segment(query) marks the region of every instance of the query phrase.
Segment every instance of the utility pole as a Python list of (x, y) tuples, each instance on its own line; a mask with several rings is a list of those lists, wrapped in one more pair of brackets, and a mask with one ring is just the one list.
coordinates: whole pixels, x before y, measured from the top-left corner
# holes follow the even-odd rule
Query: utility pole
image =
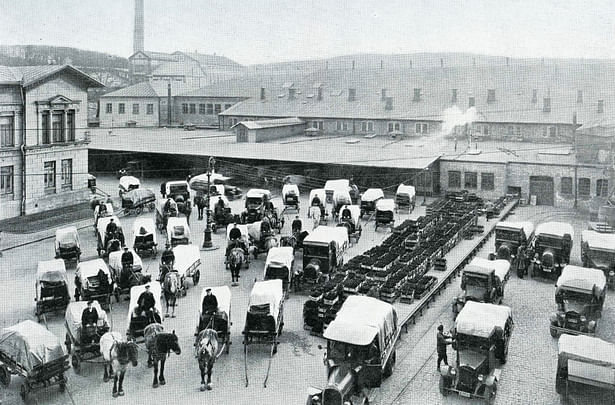
[(204, 236), (202, 250), (214, 250), (219, 247), (213, 245), (211, 238), (211, 234), (212, 232), (210, 220), (211, 216), (210, 203), (210, 180), (212, 172), (214, 168), (215, 162), (215, 157), (210, 157), (208, 161), (207, 178), (207, 193), (205, 217), (206, 225), (204, 232)]

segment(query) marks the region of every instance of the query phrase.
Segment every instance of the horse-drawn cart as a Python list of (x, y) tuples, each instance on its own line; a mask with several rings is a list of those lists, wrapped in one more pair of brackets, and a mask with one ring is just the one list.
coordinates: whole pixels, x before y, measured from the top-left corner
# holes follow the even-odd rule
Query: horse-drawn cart
[[(217, 286), (219, 287), (203, 287), (201, 295), (199, 309), (199, 319), (197, 327), (197, 336), (203, 330), (207, 328), (213, 329), (218, 333), (218, 343), (225, 345), (225, 350), (228, 355), (231, 343), (231, 292), (229, 286)], [(218, 307), (216, 312), (212, 314), (202, 314), (202, 302), (206, 295), (206, 290), (209, 288), (212, 290), (212, 295), (216, 297), (218, 303)]]
[(35, 314), (40, 323), (43, 313), (53, 312), (59, 310), (64, 310), (70, 301), (70, 296), (68, 290), (68, 279), (64, 261), (60, 259), (52, 259), (54, 260), (43, 261), (38, 263), (36, 278), (36, 307)]
[(375, 229), (377, 230), (379, 226), (388, 226), (392, 229), (394, 227), (395, 215), (395, 201), (392, 199), (381, 199), (376, 203), (375, 222)]
[(291, 210), (295, 210), (298, 214), (300, 211), (300, 202), (299, 200), (300, 194), (298, 186), (295, 184), (285, 184), (282, 189), (282, 196), (284, 207), (284, 212)]
[(144, 337), (144, 331), (147, 326), (153, 323), (162, 323), (162, 312), (161, 299), (162, 291), (160, 283), (153, 281), (147, 284), (149, 285), (155, 301), (154, 312), (153, 316), (148, 316), (138, 312), (138, 301), (140, 296), (146, 289), (145, 285), (141, 285), (132, 287), (130, 293), (130, 300), (127, 319), (127, 336), (128, 340), (135, 340), (140, 337)]
[(181, 285), (180, 287), (182, 295), (186, 295), (188, 287), (186, 279), (191, 277), (194, 286), (198, 285), (201, 273), (200, 269), (201, 263), (200, 251), (198, 245), (180, 245), (173, 248), (175, 258), (174, 269), (180, 274), (181, 280)]
[(291, 247), (274, 247), (269, 250), (265, 264), (263, 279), (266, 280), (271, 280), (280, 279), (283, 283), (283, 289), (286, 295), (289, 292), (293, 282), (294, 271), (294, 249)]
[(114, 294), (118, 303), (120, 302), (120, 296), (123, 294), (129, 294), (131, 288), (136, 285), (141, 285), (151, 280), (151, 276), (142, 273), (143, 267), (142, 261), (135, 251), (129, 248), (128, 252), (132, 253), (133, 259), (133, 264), (131, 268), (124, 269), (122, 263), (122, 256), (125, 252), (119, 251), (110, 253), (109, 258), (109, 266), (114, 286)]
[(77, 229), (75, 226), (70, 226), (65, 228), (57, 229), (55, 237), (55, 257), (59, 259), (79, 261), (81, 253), (80, 245), (80, 241)]
[(9, 387), (11, 375), (19, 375), (24, 379), (20, 387), (21, 400), (26, 401), (29, 393), (33, 390), (55, 385), (59, 386), (61, 393), (65, 390), (67, 380), (64, 374), (69, 368), (68, 355), (64, 350), (59, 339), (44, 327), (30, 320), (26, 320), (16, 325), (0, 330), (0, 382), (5, 387)]
[(113, 280), (112, 275), (106, 263), (101, 259), (96, 259), (84, 262), (81, 262), (78, 266), (75, 275), (75, 300), (96, 300), (100, 302), (103, 307), (108, 308), (110, 303), (110, 297), (113, 290)]
[(155, 224), (151, 218), (136, 218), (133, 224), (132, 245), (134, 250), (137, 254), (141, 254), (146, 251), (150, 252), (154, 257), (157, 253), (157, 240)]
[(66, 310), (65, 319), (66, 337), (65, 344), (68, 352), (71, 356), (71, 363), (76, 373), (80, 373), (81, 363), (86, 362), (95, 363), (93, 360), (101, 356), (99, 343), (102, 336), (111, 329), (106, 313), (101, 307), (97, 300), (93, 302), (93, 307), (96, 311), (98, 315), (98, 323), (94, 326), (82, 325), (82, 313), (87, 307), (87, 303), (83, 301), (70, 303)]
[(271, 349), (266, 377), (264, 381), (265, 388), (267, 381), (272, 358), (277, 351), (278, 340), (283, 328), (284, 322), (283, 317), (284, 295), (282, 280), (277, 279), (258, 282), (255, 283), (251, 292), (243, 335), (246, 386), (248, 385), (247, 361), (248, 351), (248, 346), (255, 343), (262, 344), (271, 344)]
[(361, 212), (361, 208), (357, 205), (346, 205), (341, 208), (341, 215), (339, 224), (336, 226), (340, 227), (344, 227), (347, 229), (348, 235), (349, 240), (354, 239), (355, 243), (358, 243), (362, 233), (362, 227), (360, 223)]
[[(98, 219), (96, 232), (97, 234), (97, 252), (100, 257), (106, 256), (111, 252), (120, 249), (125, 243), (125, 239), (122, 227), (119, 218), (113, 214), (112, 216), (102, 217)], [(116, 225), (117, 227), (114, 233), (107, 233), (107, 227), (112, 220)]]
[(155, 203), (156, 199), (155, 193), (149, 189), (134, 189), (123, 194), (121, 198), (122, 207), (126, 215), (135, 214), (140, 215), (146, 207), (149, 211), (154, 211), (156, 207)]
[(189, 226), (185, 217), (180, 218), (172, 217), (168, 219), (167, 228), (167, 243), (174, 247), (180, 245), (186, 245), (190, 243), (190, 230)]

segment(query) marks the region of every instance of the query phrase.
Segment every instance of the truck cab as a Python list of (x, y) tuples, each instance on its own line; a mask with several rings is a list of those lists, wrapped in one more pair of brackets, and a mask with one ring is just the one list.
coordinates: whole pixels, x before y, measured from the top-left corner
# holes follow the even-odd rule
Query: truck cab
[(473, 301), (497, 304), (501, 304), (503, 298), (505, 286), (509, 277), (510, 263), (506, 260), (488, 260), (481, 258), (475, 258), (464, 268), (461, 283), (462, 293), (453, 299), (453, 314), (457, 315), (467, 301)]
[[(517, 268), (518, 271), (525, 271), (525, 269), (519, 269), (517, 254), (520, 246), (526, 251), (534, 237), (534, 225), (530, 222), (515, 222), (501, 221), (496, 225), (495, 232), (495, 252), (497, 259), (501, 259), (508, 260), (513, 268)], [(526, 263), (520, 263), (523, 265)]]
[(558, 308), (550, 317), (550, 332), (553, 337), (558, 337), (561, 333), (574, 334), (584, 334), (591, 335), (595, 334), (598, 321), (601, 317), (606, 291), (606, 279), (602, 271), (583, 267), (568, 265), (564, 269), (556, 284), (555, 300)]
[(603, 271), (607, 279), (607, 282), (610, 288), (615, 288), (615, 234), (600, 233), (592, 230), (584, 230), (582, 233), (581, 256), (584, 267), (599, 269)]
[(555, 278), (559, 277), (563, 269), (570, 261), (570, 253), (573, 245), (574, 235), (573, 227), (569, 223), (553, 222), (547, 222), (539, 225), (536, 230), (532, 248), (534, 255), (529, 265), (529, 272), (532, 277), (536, 277), (540, 275), (550, 275)]
[(334, 272), (343, 265), (343, 256), (349, 244), (348, 234), (345, 227), (337, 227), (333, 228), (325, 226), (319, 226), (303, 240), (303, 281), (312, 282), (317, 282), (321, 279), (326, 279)]

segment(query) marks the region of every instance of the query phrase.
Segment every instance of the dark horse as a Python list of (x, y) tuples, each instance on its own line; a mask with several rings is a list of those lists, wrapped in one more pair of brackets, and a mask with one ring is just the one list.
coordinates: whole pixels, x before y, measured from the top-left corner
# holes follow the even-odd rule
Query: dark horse
[(181, 290), (180, 288), (181, 284), (181, 277), (178, 272), (171, 271), (166, 274), (163, 284), (163, 292), (166, 304), (166, 312), (165, 317), (169, 317), (169, 306), (173, 307), (172, 308), (172, 313), (171, 317), (175, 317), (174, 310), (175, 312), (176, 302)]
[[(201, 385), (200, 390), (203, 391), (212, 389), (211, 384), (211, 376), (214, 363), (220, 355), (222, 351), (218, 352), (219, 345), (217, 332), (208, 326), (208, 328), (200, 332), (197, 338), (197, 342), (196, 346), (198, 362), (201, 374)], [(207, 373), (207, 381), (205, 384), (205, 373)]]
[(123, 386), (123, 382), (127, 366), (131, 362), (133, 367), (137, 367), (138, 348), (135, 342), (131, 341), (125, 341), (120, 333), (116, 332), (107, 332), (100, 338), (100, 351), (105, 361), (104, 366), (104, 381), (107, 382), (113, 375), (114, 382), (112, 395), (115, 397), (124, 395)]
[(231, 271), (232, 281), (233, 286), (238, 284), (239, 278), (239, 274), (241, 267), (245, 261), (245, 258), (243, 249), (239, 247), (235, 247), (230, 251), (229, 256), (229, 267)]
[[(144, 331), (145, 344), (148, 352), (148, 367), (154, 366), (154, 371), (153, 388), (157, 388), (159, 385), (165, 385), (164, 372), (164, 368), (167, 355), (172, 351), (179, 355), (182, 353), (178, 342), (178, 338), (174, 330), (171, 334), (163, 332), (164, 328), (161, 324), (154, 323), (147, 326)], [(159, 362), (160, 364), (160, 373), (158, 377)]]

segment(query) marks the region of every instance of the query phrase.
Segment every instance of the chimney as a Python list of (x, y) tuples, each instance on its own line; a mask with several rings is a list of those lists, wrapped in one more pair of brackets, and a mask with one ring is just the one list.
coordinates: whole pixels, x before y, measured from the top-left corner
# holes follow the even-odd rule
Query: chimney
[(265, 100), (265, 89), (266, 88), (262, 87), (260, 89), (260, 100)]
[(289, 100), (293, 100), (295, 97), (295, 91), (297, 91), (293, 88), (289, 88), (288, 91), (288, 98)]
[(583, 92), (582, 90), (578, 90), (577, 93), (577, 104), (582, 104), (583, 102)]
[(597, 113), (603, 113), (604, 111), (604, 100), (598, 100), (598, 104)]
[(349, 88), (348, 91), (348, 101), (351, 102), (356, 100), (356, 89), (354, 88)]
[(171, 84), (169, 81), (167, 91), (167, 107), (168, 123), (169, 127), (171, 125), (172, 101), (172, 97)]
[(318, 90), (318, 96), (316, 96), (316, 100), (321, 101), (322, 99), (322, 87), (319, 87)]
[(444, 66), (443, 58), (440, 58), (440, 65), (442, 69)]
[(490, 104), (495, 102), (496, 100), (495, 89), (488, 89), (487, 99), (487, 103)]
[(470, 96), (468, 100), (468, 106), (469, 108), (474, 107), (475, 107), (475, 98), (474, 96)]
[(452, 89), (452, 94), (451, 103), (456, 104), (457, 102), (457, 91), (459, 90), (455, 89)]
[(574, 125), (577, 125), (577, 113), (576, 111), (574, 112), (573, 113), (572, 121)]
[(387, 96), (386, 95), (386, 89), (383, 88), (381, 91), (381, 101), (386, 101)]
[(551, 98), (549, 97), (545, 97), (543, 100), (543, 112), (551, 112)]
[(386, 97), (386, 99), (385, 110), (389, 110), (389, 111), (393, 109), (393, 98), (391, 97)]
[(133, 45), (133, 54), (144, 50), (144, 0), (135, 0), (135, 15), (134, 22)]
[(538, 90), (537, 89), (533, 89), (532, 92), (532, 97), (531, 102), (534, 104), (538, 103), (537, 102), (537, 94)]
[(383, 60), (381, 60), (380, 63), (380, 69), (383, 69)]
[(414, 88), (414, 91), (413, 102), (420, 102), (421, 100), (421, 88)]

